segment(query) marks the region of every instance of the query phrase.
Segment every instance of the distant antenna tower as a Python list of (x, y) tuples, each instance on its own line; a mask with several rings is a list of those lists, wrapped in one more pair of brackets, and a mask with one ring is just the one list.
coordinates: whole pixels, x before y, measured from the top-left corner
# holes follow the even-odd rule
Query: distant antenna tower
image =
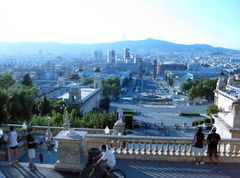
[(126, 34), (124, 32), (123, 36), (123, 40), (127, 39), (126, 38)]

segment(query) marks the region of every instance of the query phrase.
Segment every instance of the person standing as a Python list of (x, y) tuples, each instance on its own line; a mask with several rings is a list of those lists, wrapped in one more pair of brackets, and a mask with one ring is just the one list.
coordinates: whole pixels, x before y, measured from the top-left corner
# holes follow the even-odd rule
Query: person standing
[(194, 155), (196, 158), (196, 165), (202, 164), (200, 165), (204, 164), (203, 159), (203, 148), (204, 134), (202, 132), (202, 128), (200, 127), (198, 127), (196, 134), (194, 136), (194, 141), (193, 145), (194, 149)]
[(33, 134), (33, 128), (28, 128), (27, 143), (28, 149), (29, 165), (30, 166), (28, 166), (30, 170), (34, 169), (35, 167), (35, 165), (33, 163), (33, 159), (35, 159), (35, 149), (36, 145), (35, 140)]
[(10, 153), (10, 159), (11, 163), (9, 164), (14, 164), (18, 163), (18, 143), (17, 138), (18, 140), (18, 135), (16, 131), (15, 131), (13, 126), (10, 126), (9, 128), (10, 132), (8, 136), (9, 147)]
[(217, 133), (216, 132), (216, 127), (213, 127), (210, 134), (209, 134), (207, 138), (208, 142), (208, 154), (210, 161), (211, 164), (215, 162), (213, 162), (213, 156), (216, 160), (216, 162), (214, 163), (218, 164), (218, 159), (217, 148), (218, 142), (221, 138), (219, 134)]

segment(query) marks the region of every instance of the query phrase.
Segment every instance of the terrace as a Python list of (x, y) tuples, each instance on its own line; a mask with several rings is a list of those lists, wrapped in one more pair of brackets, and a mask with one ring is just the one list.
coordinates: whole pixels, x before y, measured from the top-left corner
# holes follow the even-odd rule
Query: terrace
[[(197, 166), (193, 163), (195, 159), (193, 155), (192, 138), (186, 137), (167, 137), (145, 136), (134, 136), (124, 135), (120, 136), (104, 134), (104, 129), (81, 129), (76, 129), (74, 130), (87, 132), (84, 139), (85, 150), (98, 147), (103, 143), (108, 144), (109, 148), (113, 151), (117, 158), (117, 167), (124, 171), (127, 175), (128, 178), (143, 177), (149, 178), (162, 177), (220, 177), (233, 178), (238, 177), (239, 172), (240, 154), (240, 139), (222, 139), (219, 144), (218, 148), (220, 159), (220, 165), (216, 166), (210, 165), (206, 156), (206, 148), (204, 160), (206, 163), (205, 165)], [(34, 172), (29, 172), (27, 168), (26, 157), (26, 153), (22, 153), (22, 156), (20, 160), (20, 164), (16, 166), (9, 166), (7, 161), (2, 161), (0, 162), (1, 167), (0, 170), (6, 177), (11, 177), (15, 176), (22, 177), (54, 177), (58, 178), (65, 177), (79, 177), (79, 173), (73, 173), (68, 171), (62, 172), (55, 170), (54, 166), (58, 158), (58, 153), (48, 152), (46, 158), (45, 164), (37, 164), (38, 170)], [(48, 128), (43, 126), (34, 126), (36, 134), (41, 135), (45, 134)], [(61, 127), (50, 127), (52, 134), (55, 135), (65, 128)], [(7, 154), (7, 150), (0, 149), (0, 158), (3, 160), (4, 156), (4, 153)], [(10, 125), (5, 125), (1, 128), (5, 129)], [(109, 131), (113, 134), (113, 129)], [(21, 127), (20, 125), (16, 126), (17, 127)]]

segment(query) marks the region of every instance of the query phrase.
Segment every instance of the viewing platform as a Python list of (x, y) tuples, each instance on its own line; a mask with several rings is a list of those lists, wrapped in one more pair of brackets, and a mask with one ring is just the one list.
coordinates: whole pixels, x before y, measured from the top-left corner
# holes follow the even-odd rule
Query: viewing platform
[[(170, 178), (181, 177), (219, 178), (237, 178), (240, 172), (239, 168), (240, 158), (240, 139), (221, 139), (218, 146), (219, 158), (220, 163), (218, 166), (210, 165), (207, 155), (207, 145), (204, 146), (204, 165), (195, 166), (195, 158), (193, 155), (193, 145), (192, 147), (193, 138), (187, 137), (162, 137), (150, 136), (116, 135), (112, 135), (113, 130), (109, 130), (109, 134), (104, 134), (104, 129), (90, 129), (80, 128), (75, 130), (79, 132), (84, 132), (86, 133), (83, 140), (83, 147), (85, 154), (92, 148), (98, 148), (102, 144), (107, 144), (109, 149), (113, 151), (117, 159), (117, 163), (116, 167), (122, 170), (126, 173), (128, 178), (136, 178), (141, 177), (148, 178), (166, 177)], [(79, 173), (77, 171), (73, 172), (69, 169), (64, 172), (55, 169), (60, 154), (59, 150), (52, 155), (51, 163), (47, 164), (39, 164), (35, 161), (37, 164), (37, 170), (34, 172), (29, 172), (27, 165), (27, 161), (26, 152), (25, 155), (26, 159), (20, 159), (20, 164), (15, 166), (10, 166), (6, 158), (8, 153), (6, 148), (4, 149), (0, 148), (0, 158), (6, 161), (0, 161), (0, 171), (7, 177), (54, 177), (58, 178), (65, 177), (79, 177)], [(32, 126), (35, 130), (35, 133), (40, 136), (45, 135), (49, 128), (54, 136), (65, 128), (61, 127)], [(71, 144), (68, 149), (61, 150), (61, 155), (64, 156), (64, 151), (68, 152), (68, 156), (71, 152)], [(26, 150), (26, 144), (23, 144), (19, 150)], [(2, 125), (3, 130), (7, 129), (10, 125)], [(14, 125), (16, 129), (21, 127), (21, 125)], [(39, 158), (36, 153), (36, 160)]]

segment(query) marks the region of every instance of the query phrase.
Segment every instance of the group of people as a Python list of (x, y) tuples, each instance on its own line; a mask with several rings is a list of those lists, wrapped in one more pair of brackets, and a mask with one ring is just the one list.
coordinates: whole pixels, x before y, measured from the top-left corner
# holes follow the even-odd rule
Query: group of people
[[(16, 131), (15, 131), (13, 126), (10, 126), (9, 129), (8, 139), (8, 143), (10, 154), (10, 165), (14, 165), (18, 163), (18, 143), (21, 138), (20, 137)], [(29, 164), (28, 166), (30, 170), (35, 169), (36, 167), (33, 162), (33, 159), (35, 159), (35, 154), (36, 156), (35, 150), (37, 146), (37, 142), (33, 134), (33, 128), (31, 127), (30, 126), (27, 130), (27, 135), (26, 137), (28, 151), (27, 149), (28, 156), (28, 160)], [(39, 145), (40, 151), (39, 157), (40, 163), (43, 163), (43, 149), (46, 149), (46, 139), (44, 136), (41, 140)], [(55, 143), (54, 139), (52, 137), (51, 139), (51, 147), (54, 147)]]
[[(20, 137), (16, 131), (15, 131), (13, 126), (10, 126), (9, 131), (10, 131), (8, 135), (8, 142), (10, 154), (10, 165), (13, 165), (18, 163), (18, 143), (20, 139)], [(28, 151), (29, 165), (29, 169), (31, 169), (35, 168), (34, 163), (33, 165), (33, 160), (35, 157), (35, 152), (36, 144), (35, 139), (33, 135), (33, 130), (32, 128), (28, 128), (28, 133), (26, 138), (27, 142)]]
[[(217, 148), (218, 142), (221, 138), (219, 134), (216, 133), (216, 129), (214, 126), (211, 131), (207, 137), (207, 139), (205, 139), (205, 137), (201, 127), (199, 127), (194, 137), (193, 145), (194, 149), (194, 155), (196, 158), (196, 165), (203, 164), (204, 164), (203, 159), (203, 151), (204, 144), (208, 144), (208, 154), (210, 161), (210, 163), (218, 163), (218, 159)], [(107, 171), (103, 171), (107, 168), (111, 168), (110, 169), (114, 167), (116, 163), (116, 160), (114, 154), (108, 149), (106, 145), (102, 145), (101, 148), (102, 153), (98, 155), (96, 164), (100, 166), (102, 170), (103, 174)], [(18, 141), (19, 137), (13, 126), (10, 126), (9, 130), (10, 130), (8, 137), (8, 141), (11, 159), (11, 164), (17, 164), (18, 162), (18, 150), (17, 152), (18, 145)], [(27, 142), (28, 151), (29, 165), (29, 169), (34, 169), (35, 167), (33, 163), (33, 160), (35, 157), (36, 142), (34, 137), (33, 134), (33, 128), (28, 128), (28, 133), (26, 138)], [(43, 147), (46, 140), (42, 139), (40, 143), (40, 152), (39, 159), (40, 157), (40, 162), (43, 162), (42, 147)]]
[(221, 138), (219, 134), (217, 133), (216, 132), (216, 127), (213, 127), (207, 137), (207, 139), (205, 139), (205, 137), (201, 127), (198, 127), (196, 134), (195, 133), (193, 143), (194, 151), (194, 155), (196, 158), (196, 165), (203, 164), (204, 164), (203, 160), (204, 148), (203, 150), (204, 144), (207, 144), (208, 146), (208, 156), (211, 164), (214, 164), (212, 163), (218, 164), (218, 158), (217, 147), (218, 143)]

